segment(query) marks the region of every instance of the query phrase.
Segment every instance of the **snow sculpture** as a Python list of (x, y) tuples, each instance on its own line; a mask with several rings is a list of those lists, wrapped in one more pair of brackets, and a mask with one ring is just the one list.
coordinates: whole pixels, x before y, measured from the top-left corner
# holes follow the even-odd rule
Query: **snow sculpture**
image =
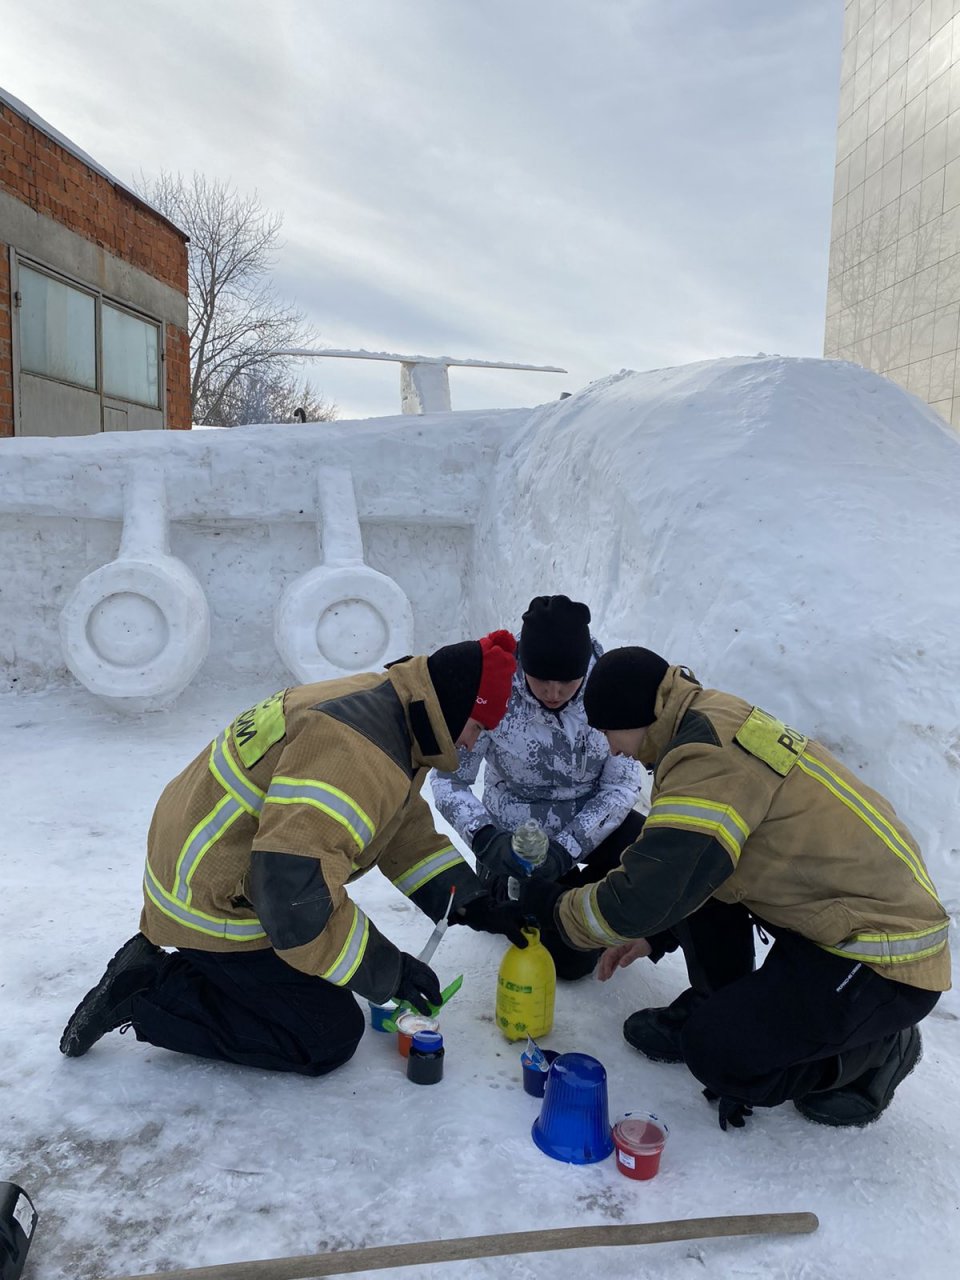
[(391, 659), (405, 655), (413, 649), (413, 612), (408, 598), (395, 581), (365, 564), (352, 473), (348, 467), (319, 467), (318, 472), (318, 527), (322, 564), (286, 586), (275, 613), (274, 636), (277, 649), (288, 668), (305, 683), (376, 669)]
[(401, 412), (407, 416), (451, 411), (449, 368), (453, 366), (555, 373), (567, 373), (565, 369), (554, 366), (538, 366), (527, 364), (466, 359), (444, 356), (428, 356), (327, 348), (319, 350), (299, 349), (276, 350), (275, 355), (293, 357), (328, 357), (386, 361), (401, 364)]
[(451, 403), (448, 366), (444, 364), (422, 362), (405, 362), (401, 364), (401, 411), (405, 414), (421, 414), (427, 412), (441, 412), (450, 411)]
[(163, 472), (132, 472), (123, 489), (123, 527), (118, 557), (81, 579), (62, 611), (59, 626), (64, 659), (74, 676), (92, 692), (127, 710), (138, 711), (164, 707), (188, 685), (207, 655), (210, 639), (209, 610), (204, 590), (184, 563), (169, 554), (167, 503)]

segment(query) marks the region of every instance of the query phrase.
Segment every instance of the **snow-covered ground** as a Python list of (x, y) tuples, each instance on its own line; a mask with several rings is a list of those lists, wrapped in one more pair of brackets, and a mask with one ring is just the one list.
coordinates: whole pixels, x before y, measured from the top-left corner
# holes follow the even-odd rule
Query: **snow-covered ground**
[[(161, 787), (233, 715), (277, 686), (248, 678), (229, 687), (197, 682), (167, 712), (124, 717), (71, 686), (0, 696), (5, 822), (0, 903), (0, 1081), (0, 1176), (22, 1183), (41, 1214), (26, 1273), (35, 1280), (77, 1280), (390, 1243), (552, 1227), (798, 1210), (817, 1212), (822, 1225), (814, 1236), (701, 1242), (448, 1264), (399, 1275), (569, 1278), (593, 1268), (609, 1278), (745, 1277), (826, 1280), (845, 1275), (953, 1276), (960, 1237), (960, 998), (949, 992), (923, 1026), (925, 1057), (878, 1125), (839, 1133), (808, 1124), (789, 1106), (757, 1113), (744, 1130), (725, 1133), (684, 1068), (650, 1064), (621, 1041), (621, 1021), (637, 1007), (667, 1002), (685, 983), (678, 958), (559, 988), (551, 1048), (590, 1052), (607, 1066), (611, 1111), (654, 1110), (672, 1130), (659, 1177), (645, 1184), (623, 1178), (612, 1160), (577, 1168), (548, 1160), (528, 1136), (538, 1104), (521, 1090), (518, 1048), (503, 1041), (492, 1020), (501, 941), (453, 928), (434, 959), (443, 982), (464, 973), (464, 988), (444, 1013), (445, 1079), (432, 1089), (409, 1085), (391, 1037), (368, 1032), (348, 1066), (321, 1081), (282, 1077), (176, 1056), (113, 1033), (80, 1061), (61, 1058), (56, 1041), (72, 1008), (137, 924), (145, 829)], [(960, 444), (908, 395), (861, 370), (818, 362), (717, 362), (717, 366), (647, 375), (639, 393), (628, 378), (536, 412), (535, 429), (503, 457), (493, 490), (502, 524), (479, 539), (499, 573), (492, 593), (566, 590), (591, 602), (601, 641), (652, 643), (711, 683), (762, 701), (767, 709), (820, 736), (890, 797), (921, 837), (943, 897), (955, 911), (960, 897), (956, 827), (958, 713), (956, 635), (960, 537), (949, 499), (958, 492)], [(357, 899), (391, 938), (415, 953), (431, 924), (374, 872), (356, 888)], [(564, 503), (551, 528), (530, 520), (573, 466), (581, 481), (582, 504)], [(773, 535), (757, 527), (778, 507), (785, 518)], [(599, 424), (611, 456), (599, 457), (591, 431)], [(499, 622), (517, 625), (515, 601)]]

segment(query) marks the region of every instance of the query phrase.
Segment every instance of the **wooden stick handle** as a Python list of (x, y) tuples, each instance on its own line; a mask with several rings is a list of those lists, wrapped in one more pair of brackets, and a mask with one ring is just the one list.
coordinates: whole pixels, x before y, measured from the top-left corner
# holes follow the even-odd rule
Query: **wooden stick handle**
[(315, 1280), (320, 1277), (341, 1276), (358, 1272), (525, 1253), (535, 1253), (581, 1248), (618, 1247), (717, 1237), (775, 1234), (805, 1234), (815, 1231), (820, 1224), (814, 1213), (800, 1212), (699, 1218), (627, 1225), (603, 1225), (532, 1231), (382, 1246), (277, 1259), (260, 1260), (114, 1278), (118, 1280)]

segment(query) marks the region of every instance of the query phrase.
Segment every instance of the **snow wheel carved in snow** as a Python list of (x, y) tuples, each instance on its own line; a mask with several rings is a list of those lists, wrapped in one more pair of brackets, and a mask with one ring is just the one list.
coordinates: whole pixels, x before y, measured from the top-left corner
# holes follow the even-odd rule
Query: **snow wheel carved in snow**
[(379, 669), (386, 662), (412, 652), (413, 616), (409, 599), (395, 581), (363, 564), (337, 567), (318, 566), (285, 588), (277, 607), (274, 630), (276, 647), (287, 667), (305, 683)]
[(66, 663), (76, 678), (92, 692), (109, 699), (134, 700), (130, 706), (158, 705), (171, 700), (188, 685), (208, 653), (210, 638), (209, 606), (200, 584), (181, 561), (165, 554), (122, 556), (82, 578), (65, 605), (60, 618), (60, 637)]

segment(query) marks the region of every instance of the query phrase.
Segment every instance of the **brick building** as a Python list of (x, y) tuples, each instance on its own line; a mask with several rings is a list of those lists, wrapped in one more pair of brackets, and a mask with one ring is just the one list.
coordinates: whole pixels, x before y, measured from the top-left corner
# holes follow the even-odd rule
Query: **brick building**
[(102, 431), (191, 426), (187, 306), (187, 236), (23, 104), (0, 88), (0, 436), (84, 435)]

